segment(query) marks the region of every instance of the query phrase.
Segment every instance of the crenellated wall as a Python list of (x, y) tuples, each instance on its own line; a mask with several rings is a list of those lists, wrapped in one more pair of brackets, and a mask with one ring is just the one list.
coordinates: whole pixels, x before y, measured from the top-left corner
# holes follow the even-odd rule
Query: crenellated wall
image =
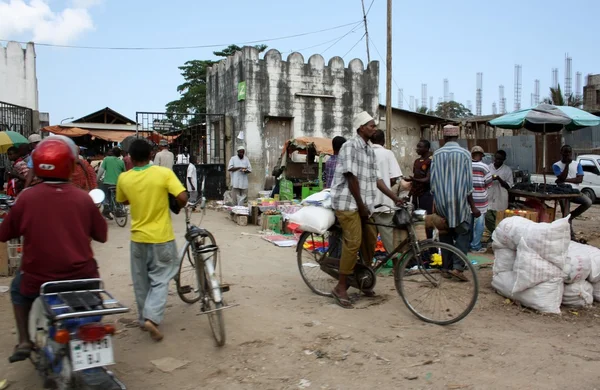
[[(280, 120), (291, 123), (290, 137), (311, 136), (332, 138), (337, 135), (353, 137), (352, 120), (356, 113), (365, 110), (377, 118), (378, 109), (379, 63), (375, 61), (368, 64), (366, 70), (361, 59), (352, 59), (347, 66), (341, 57), (333, 57), (328, 62), (319, 54), (312, 55), (306, 62), (301, 53), (290, 53), (284, 61), (280, 52), (274, 49), (267, 51), (262, 59), (254, 47), (245, 47), (241, 51), (208, 69), (207, 76), (207, 109), (209, 113), (224, 114), (231, 118), (233, 137), (237, 137), (240, 131), (244, 131), (244, 140), (232, 142), (231, 154), (237, 145), (244, 143), (254, 169), (250, 185), (250, 194), (254, 195), (263, 187), (265, 179), (275, 163), (273, 151), (283, 147), (284, 137), (265, 137), (267, 122)], [(246, 99), (238, 102), (238, 82), (246, 81)]]
[(27, 43), (25, 50), (18, 42), (8, 42), (6, 48), (0, 43), (0, 101), (29, 108), (34, 110), (38, 110), (38, 89), (36, 71), (35, 49), (33, 43)]

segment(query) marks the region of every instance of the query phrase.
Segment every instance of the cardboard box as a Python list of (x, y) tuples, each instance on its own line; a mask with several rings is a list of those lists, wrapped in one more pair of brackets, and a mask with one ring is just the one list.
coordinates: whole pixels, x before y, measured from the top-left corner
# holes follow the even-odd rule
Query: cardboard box
[(262, 217), (262, 222), (261, 226), (263, 231), (270, 230), (268, 231), (273, 231), (279, 234), (281, 233), (282, 227), (282, 219), (281, 215), (269, 215), (263, 214)]
[(538, 213), (534, 211), (526, 210), (501, 210), (496, 213), (496, 227), (503, 219), (515, 216), (519, 216), (530, 220), (537, 223), (538, 221)]

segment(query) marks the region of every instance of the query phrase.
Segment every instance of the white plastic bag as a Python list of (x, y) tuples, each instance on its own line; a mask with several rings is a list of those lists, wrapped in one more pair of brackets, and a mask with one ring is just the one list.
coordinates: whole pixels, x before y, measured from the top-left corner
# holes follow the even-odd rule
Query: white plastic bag
[(321, 234), (324, 234), (335, 222), (335, 215), (333, 210), (315, 206), (305, 206), (295, 213), (289, 216), (290, 222), (295, 223), (299, 225), (298, 229), (303, 231)]
[(598, 251), (598, 249), (590, 246), (571, 241), (568, 250), (566, 263), (563, 269), (566, 275), (565, 283), (572, 283), (586, 280), (589, 276), (592, 268), (591, 259), (591, 249)]
[(565, 275), (562, 270), (544, 259), (535, 251), (528, 246), (524, 238), (521, 238), (517, 251), (517, 254), (513, 269), (516, 273), (516, 280), (512, 292), (513, 294), (524, 291), (541, 283), (557, 278), (563, 279)]
[(575, 307), (585, 307), (591, 305), (593, 301), (594, 288), (592, 284), (585, 280), (581, 280), (574, 283), (564, 285), (564, 288), (562, 304), (566, 306)]
[(570, 226), (568, 222), (568, 217), (554, 221), (553, 223), (536, 223), (524, 218), (515, 216), (502, 220), (493, 233), (493, 240), (501, 246), (516, 250), (522, 237), (526, 240), (527, 246), (533, 250), (543, 258), (561, 269), (565, 266), (568, 247), (570, 242)]
[(507, 248), (496, 248), (496, 244), (494, 241), (493, 245), (494, 249), (494, 256), (493, 273), (495, 274), (508, 271), (513, 271), (513, 269), (517, 254), (514, 250)]

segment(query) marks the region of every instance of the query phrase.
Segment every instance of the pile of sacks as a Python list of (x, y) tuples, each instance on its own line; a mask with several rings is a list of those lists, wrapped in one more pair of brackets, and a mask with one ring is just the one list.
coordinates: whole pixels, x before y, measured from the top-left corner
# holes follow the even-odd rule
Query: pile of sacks
[(600, 249), (588, 245), (584, 245), (570, 240), (570, 228), (567, 217), (551, 223), (536, 223), (524, 218), (516, 216), (502, 220), (492, 235), (495, 256), (492, 285), (499, 293), (524, 305), (542, 312), (560, 314), (560, 306), (583, 307), (591, 305), (594, 300), (600, 301)]

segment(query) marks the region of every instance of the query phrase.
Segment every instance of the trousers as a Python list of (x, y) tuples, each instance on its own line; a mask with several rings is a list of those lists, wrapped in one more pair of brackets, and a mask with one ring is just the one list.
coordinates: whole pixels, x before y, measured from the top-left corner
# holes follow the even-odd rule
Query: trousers
[(347, 275), (352, 274), (356, 263), (359, 250), (366, 264), (370, 266), (372, 262), (377, 242), (377, 230), (376, 226), (363, 223), (358, 211), (336, 211), (335, 213), (342, 229), (342, 252), (340, 260), (340, 274)]
[(179, 262), (175, 240), (157, 244), (131, 242), (131, 271), (135, 297), (137, 305), (140, 324), (144, 324), (145, 320), (149, 320), (158, 325), (162, 322), (167, 301), (169, 284), (171, 279), (177, 274), (179, 267)]
[[(440, 234), (439, 238), (440, 242), (446, 243), (454, 246), (466, 255), (468, 251), (471, 238), (471, 225), (470, 221), (464, 221), (455, 228), (451, 228), (444, 234)], [(442, 251), (442, 270), (453, 270), (464, 271), (465, 266), (461, 260), (449, 255), (446, 251)]]
[(241, 206), (243, 206), (246, 200), (248, 191), (247, 189), (233, 188), (231, 192), (232, 198), (234, 205)]

